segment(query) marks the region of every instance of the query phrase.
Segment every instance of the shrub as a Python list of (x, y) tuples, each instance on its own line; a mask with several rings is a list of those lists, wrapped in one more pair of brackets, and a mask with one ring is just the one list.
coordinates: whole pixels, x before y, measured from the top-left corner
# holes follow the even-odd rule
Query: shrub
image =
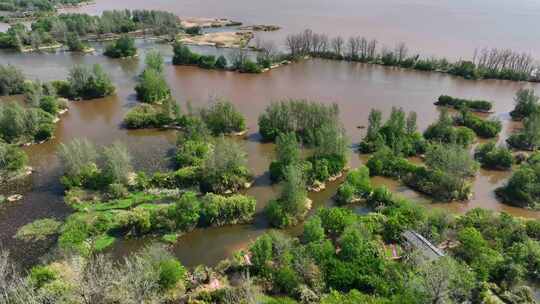
[(446, 143), (453, 143), (465, 146), (469, 146), (474, 141), (475, 137), (475, 133), (471, 129), (464, 127), (454, 127), (452, 118), (449, 115), (447, 110), (443, 109), (440, 113), (438, 121), (431, 125), (425, 130), (424, 135), (425, 138), (433, 142)]
[(537, 164), (533, 165), (526, 163), (518, 168), (504, 186), (496, 189), (496, 194), (503, 202), (520, 207), (537, 208), (540, 204), (540, 197), (537, 191), (533, 190), (540, 188), (540, 168)]
[(506, 148), (502, 147), (496, 147), (496, 142), (488, 142), (490, 143), (483, 144), (476, 148), (474, 155), (475, 159), (479, 161), (482, 167), (490, 169), (499, 169), (503, 170), (510, 169), (513, 163), (513, 156), (511, 152)]
[(492, 110), (492, 102), (484, 100), (473, 100), (457, 98), (446, 95), (441, 95), (435, 103), (435, 105), (452, 107), (459, 110), (464, 109), (470, 109), (476, 111), (482, 111), (486, 112)]
[(12, 173), (17, 172), (24, 168), (28, 162), (28, 158), (25, 152), (20, 148), (14, 145), (11, 145), (0, 142), (0, 177), (9, 175)]
[(182, 43), (178, 41), (173, 45), (173, 53), (174, 53), (172, 61), (174, 65), (195, 65), (199, 64), (200, 56), (200, 55), (193, 53), (187, 46)]
[(350, 203), (358, 199), (367, 198), (371, 193), (372, 189), (369, 170), (367, 167), (363, 166), (353, 171), (349, 172), (345, 181), (338, 189), (336, 200), (341, 204), (345, 204)]
[(40, 101), (39, 107), (44, 111), (54, 116), (58, 114), (59, 108), (59, 104), (57, 98), (53, 96), (44, 96)]
[(135, 46), (135, 42), (134, 39), (126, 35), (122, 35), (121, 37), (114, 42), (108, 45), (107, 46), (104, 53), (107, 57), (118, 58), (133, 57), (137, 54), (137, 50)]
[(540, 146), (540, 112), (534, 112), (525, 119), (524, 118), (523, 127), (517, 134), (513, 134), (507, 139), (507, 143), (512, 147), (517, 149), (530, 150), (534, 150)]
[(413, 156), (424, 152), (425, 148), (425, 142), (422, 137), (417, 131), (416, 120), (416, 113), (411, 111), (406, 118), (405, 112), (400, 108), (392, 108), (391, 114), (387, 121), (382, 126), (382, 115), (380, 111), (372, 109), (369, 116), (369, 123), (366, 136), (360, 144), (359, 149), (362, 153), (373, 153), (383, 145), (390, 147), (397, 153), (402, 153), (407, 156)]
[(157, 127), (161, 127), (159, 119), (158, 121), (159, 112), (157, 108), (149, 104), (140, 104), (135, 107), (129, 111), (124, 119), (124, 124), (129, 128), (136, 129), (140, 128)]
[(255, 211), (256, 201), (254, 198), (242, 195), (234, 195), (229, 197), (221, 196), (209, 193), (210, 194), (205, 195), (201, 207), (201, 216), (200, 221), (205, 226), (221, 226), (233, 224), (247, 223), (252, 220)]
[(36, 287), (36, 288), (40, 288), (46, 284), (53, 281), (57, 279), (58, 275), (56, 272), (49, 267), (45, 266), (34, 266), (30, 271), (30, 279), (32, 282)]
[(179, 167), (194, 166), (201, 166), (204, 162), (210, 152), (211, 145), (205, 141), (193, 140), (187, 140), (178, 144), (175, 156), (175, 161)]
[(174, 215), (176, 223), (179, 228), (184, 231), (190, 231), (194, 229), (197, 225), (200, 219), (201, 203), (197, 197), (196, 193), (192, 192), (187, 192), (181, 196), (181, 197), (175, 204), (175, 211)]
[(278, 181), (282, 179), (285, 174), (286, 168), (291, 165), (298, 164), (300, 161), (300, 150), (295, 133), (282, 133), (277, 137), (276, 144), (276, 157), (277, 159), (271, 162), (269, 172), (270, 170), (270, 178), (274, 181)]
[(227, 59), (222, 55), (220, 55), (217, 59), (215, 63), (215, 67), (222, 70), (227, 69), (228, 65)]
[(283, 184), (282, 193), (278, 199), (270, 202), (266, 209), (267, 216), (273, 226), (281, 228), (296, 225), (306, 214), (308, 210), (307, 201), (306, 180), (299, 166), (291, 165), (287, 169)]
[(228, 134), (230, 133), (244, 131), (246, 128), (245, 118), (243, 116), (229, 100), (218, 99), (207, 108), (201, 109), (200, 114), (201, 118), (206, 124), (213, 135)]
[(24, 89), (24, 82), (25, 80), (22, 71), (18, 68), (12, 65), (0, 65), (0, 96), (5, 95), (21, 94)]
[(459, 115), (455, 120), (458, 125), (464, 126), (474, 131), (479, 137), (486, 138), (492, 138), (498, 135), (502, 128), (502, 124), (500, 120), (496, 119), (488, 120), (484, 120), (476, 116), (470, 112), (466, 110), (462, 110)]
[(243, 73), (261, 73), (262, 71), (262, 69), (257, 63), (252, 61), (253, 60), (246, 59), (242, 64), (239, 69), (240, 72)]
[(200, 35), (202, 34), (202, 30), (200, 26), (192, 26), (194, 27), (189, 27), (185, 29), (185, 32), (190, 35)]
[(44, 240), (52, 235), (57, 234), (62, 223), (52, 218), (44, 218), (25, 225), (18, 230), (15, 236), (18, 239), (26, 241), (39, 241)]
[(246, 165), (246, 154), (240, 146), (232, 140), (220, 137), (216, 139), (212, 149), (211, 149), (202, 166), (202, 171), (201, 190), (205, 192), (224, 193), (230, 191), (234, 192), (244, 187), (245, 183), (249, 181), (251, 175)]
[(91, 67), (89, 66), (75, 66), (70, 70), (67, 84), (61, 83), (56, 83), (57, 90), (60, 95), (67, 98), (78, 99), (89, 99), (100, 98), (114, 94), (115, 89), (108, 75), (106, 75), (101, 66), (97, 64)]
[(215, 69), (216, 67), (216, 60), (215, 56), (211, 55), (201, 55), (199, 58), (198, 66), (205, 69)]
[(164, 289), (169, 289), (175, 286), (179, 282), (185, 280), (186, 274), (186, 270), (178, 260), (172, 258), (171, 259), (167, 259), (159, 263), (159, 282), (160, 286)]

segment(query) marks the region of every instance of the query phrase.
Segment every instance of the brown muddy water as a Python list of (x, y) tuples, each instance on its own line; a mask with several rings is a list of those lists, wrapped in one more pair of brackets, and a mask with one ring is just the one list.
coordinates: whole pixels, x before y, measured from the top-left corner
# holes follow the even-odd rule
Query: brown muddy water
[[(0, 188), (0, 194), (22, 193), (24, 200), (0, 207), (0, 245), (9, 249), (20, 262), (27, 265), (35, 262), (53, 246), (54, 240), (29, 244), (12, 239), (18, 228), (36, 219), (46, 217), (64, 218), (71, 213), (62, 200), (63, 190), (58, 180), (61, 173), (55, 154), (58, 144), (79, 137), (85, 137), (99, 145), (104, 145), (119, 141), (128, 145), (134, 157), (136, 169), (154, 171), (170, 167), (170, 157), (175, 141), (175, 131), (143, 130), (131, 131), (122, 128), (121, 123), (126, 112), (137, 103), (134, 92), (136, 75), (142, 70), (145, 52), (153, 48), (161, 50), (166, 58), (166, 76), (176, 99), (184, 108), (188, 100), (195, 106), (203, 106), (213, 95), (230, 99), (247, 118), (249, 134), (246, 140), (241, 141), (248, 153), (248, 163), (256, 178), (256, 184), (246, 193), (257, 198), (259, 212), (278, 192), (277, 187), (270, 185), (267, 169), (273, 155), (273, 145), (259, 142), (257, 119), (269, 102), (286, 98), (305, 98), (322, 102), (339, 104), (343, 123), (354, 144), (359, 142), (365, 132), (357, 127), (366, 124), (370, 108), (377, 108), (388, 114), (393, 106), (403, 107), (407, 111), (417, 111), (419, 127), (423, 129), (437, 118), (438, 112), (432, 102), (441, 94), (494, 100), (495, 116), (505, 120), (503, 138), (511, 127), (507, 114), (513, 107), (513, 97), (516, 90), (533, 84), (502, 81), (469, 81), (442, 74), (403, 70), (378, 66), (321, 60), (312, 60), (286, 66), (261, 75), (238, 74), (234, 72), (210, 71), (192, 67), (171, 66), (171, 46), (138, 39), (137, 43), (142, 53), (140, 58), (125, 60), (109, 59), (99, 54), (93, 55), (80, 55), (62, 52), (22, 54), (0, 51), (0, 64), (13, 64), (23, 69), (28, 78), (45, 80), (64, 79), (72, 65), (100, 63), (110, 75), (117, 88), (117, 95), (99, 100), (75, 102), (70, 104), (70, 110), (59, 123), (54, 139), (44, 144), (24, 148), (30, 156), (30, 163), (38, 171), (26, 180)], [(184, 264), (191, 266), (202, 263), (213, 264), (241, 248), (269, 228), (260, 212), (253, 224), (198, 230), (185, 235), (171, 248)], [(374, 183), (388, 185), (391, 189), (422, 204), (448, 209), (453, 212), (462, 212), (475, 207), (482, 207), (511, 213), (518, 216), (540, 218), (540, 213), (503, 205), (496, 200), (492, 190), (504, 182), (508, 174), (481, 170), (475, 181), (475, 195), (469, 203), (434, 204), (424, 197), (388, 179), (376, 178)], [(119, 256), (148, 244), (148, 239), (120, 240), (111, 251)], [(338, 185), (336, 181), (326, 191), (310, 195), (317, 207), (330, 205)], [(351, 166), (358, 166), (364, 157), (351, 152)], [(211, 53), (219, 51), (212, 48), (200, 48), (196, 51)], [(294, 234), (300, 232), (300, 226), (288, 231)], [(366, 211), (359, 205), (358, 212)]]

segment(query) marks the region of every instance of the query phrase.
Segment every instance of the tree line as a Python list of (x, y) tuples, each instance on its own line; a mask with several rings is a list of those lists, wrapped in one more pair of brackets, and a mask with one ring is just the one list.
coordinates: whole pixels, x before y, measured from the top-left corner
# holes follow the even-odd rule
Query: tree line
[(540, 76), (538, 72), (538, 66), (530, 54), (522, 53), (507, 49), (488, 49), (476, 50), (472, 60), (459, 60), (455, 62), (451, 62), (445, 58), (424, 57), (419, 54), (411, 53), (408, 47), (403, 43), (399, 43), (393, 48), (381, 46), (376, 39), (370, 39), (359, 36), (355, 36), (345, 39), (340, 36), (331, 38), (324, 34), (318, 34), (308, 29), (300, 33), (287, 36), (285, 43), (288, 52), (292, 58), (298, 58), (308, 56), (330, 59), (377, 64), (427, 71), (439, 71), (463, 77), (467, 79), (500, 79), (520, 81), (538, 81)]

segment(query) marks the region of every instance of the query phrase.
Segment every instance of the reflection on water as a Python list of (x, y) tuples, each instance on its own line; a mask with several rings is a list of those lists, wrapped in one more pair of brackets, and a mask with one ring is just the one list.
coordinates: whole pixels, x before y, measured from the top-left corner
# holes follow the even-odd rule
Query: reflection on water
[[(248, 154), (248, 163), (256, 178), (256, 184), (246, 193), (257, 198), (258, 215), (253, 225), (238, 226), (200, 230), (185, 235), (173, 249), (185, 264), (213, 263), (248, 243), (267, 229), (267, 224), (260, 214), (268, 201), (277, 195), (279, 187), (270, 185), (267, 169), (273, 156), (273, 144), (260, 143), (257, 131), (257, 117), (271, 101), (287, 98), (306, 98), (327, 103), (339, 103), (343, 123), (354, 144), (359, 142), (365, 131), (356, 127), (366, 123), (369, 110), (375, 107), (388, 114), (393, 106), (403, 107), (407, 111), (418, 111), (418, 126), (422, 129), (436, 119), (438, 112), (432, 101), (441, 94), (493, 100), (496, 114), (505, 116), (513, 107), (513, 95), (518, 88), (533, 84), (501, 81), (468, 81), (442, 74), (411, 71), (377, 66), (320, 60), (307, 61), (283, 67), (261, 75), (242, 74), (231, 72), (203, 70), (195, 67), (176, 67), (171, 65), (171, 49), (168, 45), (138, 40), (142, 53), (140, 58), (125, 60), (110, 59), (98, 54), (85, 56), (66, 53), (35, 53), (23, 55), (4, 51), (0, 54), (0, 64), (12, 63), (22, 68), (29, 78), (39, 78), (43, 80), (65, 79), (71, 65), (100, 63), (110, 75), (117, 87), (117, 95), (97, 100), (70, 103), (70, 110), (59, 123), (54, 140), (41, 145), (25, 148), (37, 173), (22, 182), (7, 186), (0, 190), (2, 194), (22, 193), (24, 200), (0, 208), (0, 243), (13, 251), (15, 256), (24, 257), (27, 264), (46, 251), (51, 244), (25, 244), (12, 238), (17, 228), (42, 216), (63, 218), (71, 212), (62, 200), (62, 188), (58, 181), (61, 172), (55, 154), (58, 144), (79, 137), (85, 137), (99, 145), (120, 141), (126, 143), (133, 154), (137, 169), (153, 171), (172, 166), (169, 156), (175, 142), (175, 131), (141, 130), (126, 130), (121, 127), (123, 116), (136, 102), (134, 92), (136, 76), (142, 69), (145, 51), (155, 47), (162, 51), (166, 57), (166, 76), (176, 100), (183, 106), (189, 101), (196, 107), (207, 104), (210, 96), (222, 96), (230, 99), (246, 117), (250, 132), (247, 140), (241, 141)], [(476, 207), (483, 207), (527, 217), (540, 217), (540, 213), (511, 207), (498, 203), (492, 190), (503, 183), (509, 174), (481, 170), (474, 183), (475, 195), (469, 203), (431, 204), (430, 200), (392, 180), (375, 177), (374, 184), (384, 184), (404, 196), (413, 198), (420, 203), (460, 212)], [(333, 183), (325, 192), (310, 194), (316, 206), (330, 205), (338, 183)], [(125, 253), (143, 245), (148, 240), (123, 240), (112, 250), (117, 253)], [(351, 154), (351, 166), (355, 167), (365, 161), (365, 157)], [(298, 234), (301, 228), (295, 227), (287, 232)], [(505, 135), (511, 124), (505, 120)], [(211, 48), (207, 52), (217, 52)]]

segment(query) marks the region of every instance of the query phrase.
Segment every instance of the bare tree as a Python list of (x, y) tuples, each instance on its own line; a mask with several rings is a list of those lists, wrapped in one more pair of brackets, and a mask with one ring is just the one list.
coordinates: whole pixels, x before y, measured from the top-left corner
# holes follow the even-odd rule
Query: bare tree
[(338, 37), (333, 38), (331, 42), (332, 51), (339, 57), (341, 57), (343, 54), (344, 39), (340, 36), (336, 36)]

